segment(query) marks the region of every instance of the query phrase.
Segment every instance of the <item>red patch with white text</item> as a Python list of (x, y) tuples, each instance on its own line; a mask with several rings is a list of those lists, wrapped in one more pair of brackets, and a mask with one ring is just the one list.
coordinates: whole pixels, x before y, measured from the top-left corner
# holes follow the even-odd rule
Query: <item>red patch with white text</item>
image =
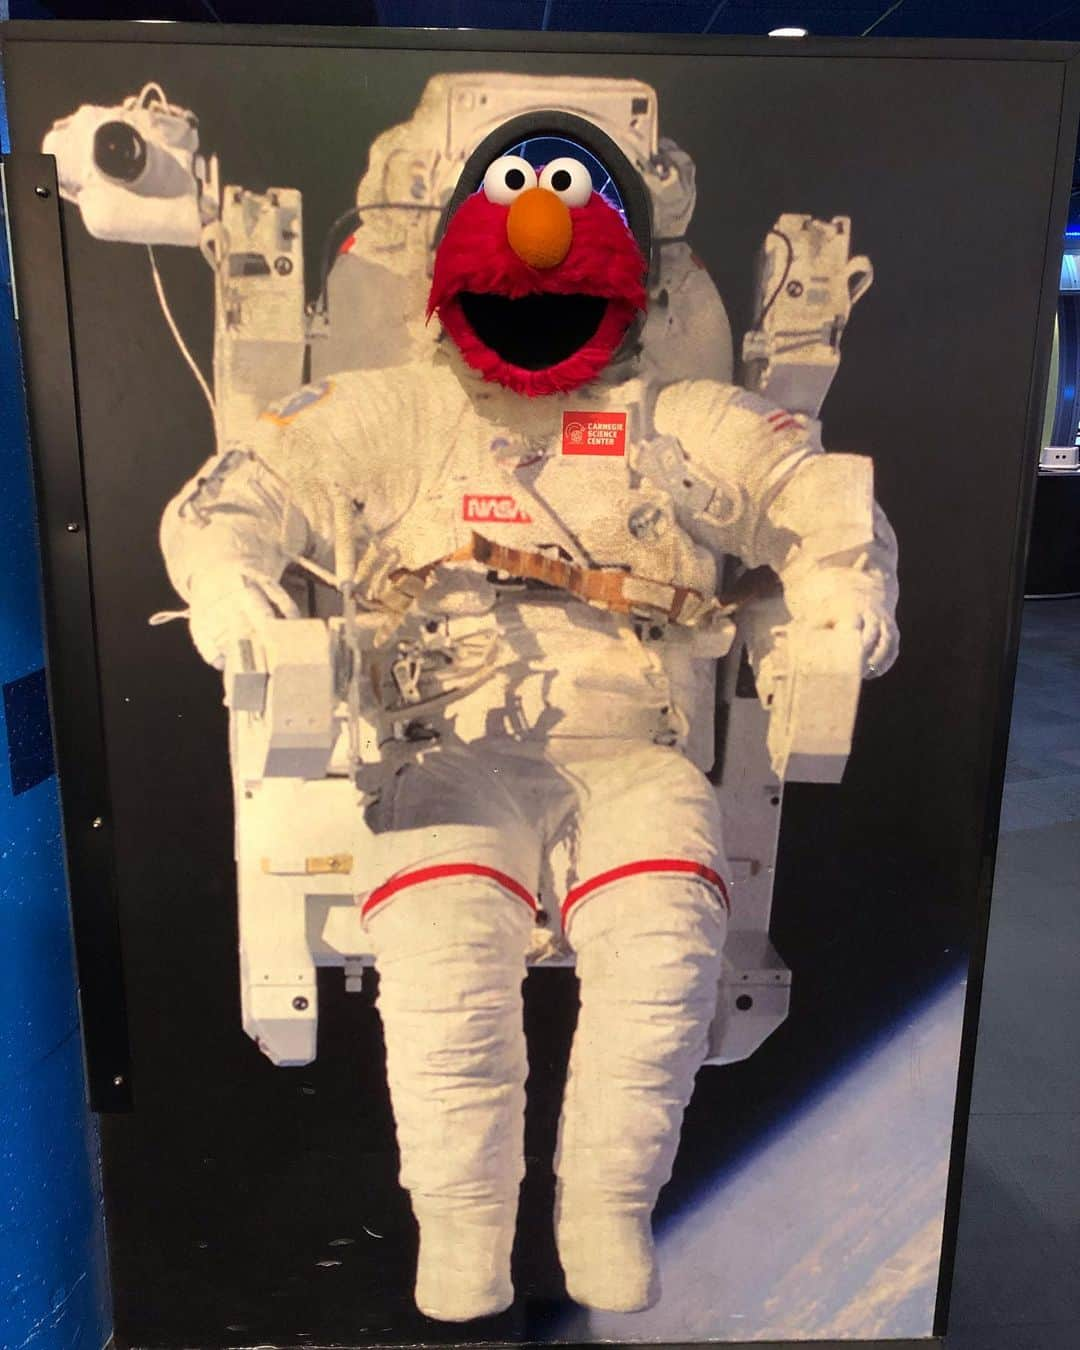
[(626, 428), (627, 416), (625, 412), (568, 412), (563, 412), (562, 441), (562, 454), (567, 455), (587, 455), (626, 456)]
[(531, 523), (531, 517), (518, 505), (512, 496), (500, 494), (469, 494), (463, 496), (463, 518), (467, 521), (477, 522), (514, 523)]

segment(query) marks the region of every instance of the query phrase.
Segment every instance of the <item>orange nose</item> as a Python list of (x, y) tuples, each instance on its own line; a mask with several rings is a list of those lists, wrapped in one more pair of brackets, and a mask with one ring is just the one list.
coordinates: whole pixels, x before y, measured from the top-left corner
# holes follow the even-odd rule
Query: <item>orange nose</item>
[(562, 200), (554, 193), (545, 188), (535, 187), (524, 192), (513, 201), (509, 209), (507, 223), (507, 238), (514, 252), (525, 262), (534, 268), (547, 269), (557, 266), (567, 255), (570, 249), (573, 231), (569, 210)]

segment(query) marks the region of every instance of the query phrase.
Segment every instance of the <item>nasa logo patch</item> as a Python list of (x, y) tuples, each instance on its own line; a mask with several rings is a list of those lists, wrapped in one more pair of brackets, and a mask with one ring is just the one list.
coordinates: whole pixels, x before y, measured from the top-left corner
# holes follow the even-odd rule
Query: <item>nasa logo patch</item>
[(470, 494), (463, 495), (463, 518), (468, 521), (480, 522), (515, 523), (531, 523), (531, 518), (523, 509), (519, 507), (512, 496), (504, 494)]

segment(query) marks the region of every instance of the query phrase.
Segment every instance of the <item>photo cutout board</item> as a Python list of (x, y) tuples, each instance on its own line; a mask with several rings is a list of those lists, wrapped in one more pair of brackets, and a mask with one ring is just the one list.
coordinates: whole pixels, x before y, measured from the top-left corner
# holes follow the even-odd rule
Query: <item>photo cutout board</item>
[(124, 1346), (920, 1341), (944, 1328), (1038, 422), (1076, 115), (1071, 49), (1041, 46), (713, 42), (572, 36), (11, 25), (3, 72), (14, 151), (4, 170), (39, 499), (54, 708), (92, 1102), (99, 1109), (117, 1341)]

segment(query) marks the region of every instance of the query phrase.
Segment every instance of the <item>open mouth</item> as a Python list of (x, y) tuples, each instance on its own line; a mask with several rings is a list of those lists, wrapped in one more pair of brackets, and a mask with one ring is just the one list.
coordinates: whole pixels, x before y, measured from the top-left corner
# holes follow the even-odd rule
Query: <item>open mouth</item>
[(465, 291), (457, 296), (462, 313), (478, 339), (507, 363), (525, 370), (538, 371), (555, 366), (573, 356), (595, 336), (603, 319), (608, 303), (605, 298), (582, 294), (541, 293), (513, 299), (497, 294)]

